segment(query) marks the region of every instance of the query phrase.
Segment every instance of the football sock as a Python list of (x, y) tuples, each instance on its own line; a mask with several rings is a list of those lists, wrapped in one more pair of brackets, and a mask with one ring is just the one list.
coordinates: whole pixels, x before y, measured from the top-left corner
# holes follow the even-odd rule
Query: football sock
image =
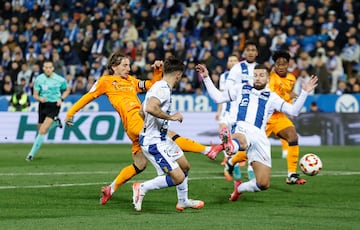
[(234, 153), (237, 153), (238, 152), (240, 148), (240, 144), (238, 140), (239, 139), (232, 139), (232, 140), (234, 147), (234, 151), (233, 149)]
[(253, 168), (249, 163), (248, 161), (248, 166), (247, 170), (248, 174), (248, 179), (251, 180), (255, 179), (255, 176)]
[(295, 143), (289, 143), (287, 159), (287, 164), (288, 172), (293, 172), (293, 173), (297, 171), (297, 167), (299, 154), (299, 147), (297, 143), (297, 142)]
[(56, 121), (54, 121), (50, 126), (48, 130), (49, 131), (57, 127), (58, 127), (58, 122)]
[(253, 179), (249, 181), (241, 184), (240, 185), (238, 188), (238, 192), (242, 193), (243, 192), (257, 192), (261, 191), (261, 189), (256, 182), (256, 179)]
[(176, 186), (177, 191), (177, 195), (179, 203), (185, 203), (188, 199), (188, 177), (186, 174), (184, 181)]
[(34, 157), (36, 153), (40, 148), (43, 143), (45, 135), (41, 134), (38, 134), (36, 137), (35, 142), (34, 142), (31, 150), (28, 155), (29, 156), (30, 156)]
[(206, 151), (206, 146), (199, 143), (188, 138), (183, 137), (178, 135), (176, 135), (171, 139), (185, 152), (190, 152), (201, 153), (205, 153)]
[(288, 151), (288, 142), (285, 140), (281, 138), (280, 138), (282, 149), (282, 158), (283, 158), (285, 159), (287, 155)]
[(143, 192), (145, 193), (148, 191), (158, 189), (175, 186), (175, 185), (172, 181), (171, 177), (167, 175), (162, 175), (146, 181), (142, 183), (141, 187)]
[(111, 184), (111, 189), (112, 193), (111, 194), (114, 192), (122, 185), (127, 181), (136, 175), (137, 173), (135, 166), (132, 164), (127, 166), (120, 171), (118, 175), (115, 179)]
[(247, 156), (245, 151), (238, 151), (231, 159), (231, 164), (234, 165), (237, 163), (239, 163), (243, 161), (246, 161), (247, 160)]

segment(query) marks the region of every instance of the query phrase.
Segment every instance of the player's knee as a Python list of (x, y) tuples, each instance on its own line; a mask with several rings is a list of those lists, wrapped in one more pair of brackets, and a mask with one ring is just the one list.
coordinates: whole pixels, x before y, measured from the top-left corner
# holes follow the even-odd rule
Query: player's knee
[(237, 133), (232, 135), (232, 139), (236, 139), (238, 142), (240, 146), (239, 145), (239, 150), (241, 151), (246, 149), (248, 148), (248, 144), (244, 135)]
[(297, 146), (298, 144), (298, 140), (293, 141), (289, 142), (288, 141), (288, 146)]
[(141, 166), (138, 166), (134, 163), (133, 165), (135, 169), (136, 173), (136, 174), (140, 174), (141, 172), (145, 170), (146, 166), (146, 164)]
[(267, 190), (270, 186), (270, 181), (257, 181), (256, 186), (257, 184), (257, 187), (261, 190), (259, 191)]

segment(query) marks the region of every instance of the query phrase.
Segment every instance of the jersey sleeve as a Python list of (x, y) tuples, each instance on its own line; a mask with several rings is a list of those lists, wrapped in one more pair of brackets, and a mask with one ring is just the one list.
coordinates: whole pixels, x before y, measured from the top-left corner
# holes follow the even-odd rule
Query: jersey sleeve
[(283, 112), (291, 116), (298, 116), (304, 104), (308, 94), (306, 91), (302, 90), (302, 91), (294, 104), (291, 104), (282, 99), (280, 96), (275, 93), (274, 94), (274, 105), (275, 109), (281, 112)]
[(240, 74), (241, 77), (241, 70), (239, 68), (239, 64), (238, 64), (236, 65), (235, 65), (230, 69), (228, 78), (226, 79), (225, 88), (230, 88), (236, 83), (236, 79), (239, 74)]
[(84, 107), (90, 102), (104, 93), (105, 85), (103, 82), (102, 78), (100, 78), (92, 87), (89, 91), (89, 92), (83, 95), (68, 111), (66, 115), (67, 118), (71, 119), (74, 115), (77, 112)]
[(60, 90), (62, 90), (63, 91), (67, 89), (67, 83), (65, 79), (63, 79), (62, 83), (61, 81)]
[(165, 87), (160, 87), (155, 90), (154, 89), (151, 95), (152, 96), (156, 98), (160, 101), (161, 104), (170, 98), (170, 92), (169, 88)]
[(41, 77), (39, 76), (38, 76), (35, 81), (34, 84), (34, 90), (39, 91), (41, 90), (40, 81)]

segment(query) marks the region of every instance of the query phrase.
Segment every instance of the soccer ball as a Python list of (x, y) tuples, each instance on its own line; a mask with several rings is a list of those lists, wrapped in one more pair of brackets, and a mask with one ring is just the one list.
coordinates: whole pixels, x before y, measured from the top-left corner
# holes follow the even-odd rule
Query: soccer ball
[(299, 165), (303, 173), (310, 176), (313, 176), (319, 173), (319, 172), (322, 168), (322, 162), (318, 156), (312, 153), (308, 153), (301, 158), (299, 162)]

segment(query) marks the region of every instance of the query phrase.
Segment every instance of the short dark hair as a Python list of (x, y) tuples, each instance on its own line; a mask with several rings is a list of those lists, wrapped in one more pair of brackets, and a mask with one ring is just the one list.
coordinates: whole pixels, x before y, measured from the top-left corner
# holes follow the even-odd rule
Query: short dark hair
[(179, 71), (183, 73), (185, 70), (185, 64), (179, 59), (174, 56), (169, 56), (164, 62), (164, 74), (170, 73), (174, 72)]
[(256, 69), (266, 69), (267, 73), (271, 72), (270, 71), (269, 69), (266, 65), (262, 64), (258, 64), (253, 68)]
[(252, 45), (256, 47), (257, 49), (257, 42), (253, 40), (247, 40), (244, 45), (245, 50), (248, 46)]
[(290, 55), (288, 51), (284, 50), (278, 50), (277, 52), (276, 50), (272, 56), (273, 61), (275, 62), (280, 58), (285, 58), (289, 63), (290, 58)]

